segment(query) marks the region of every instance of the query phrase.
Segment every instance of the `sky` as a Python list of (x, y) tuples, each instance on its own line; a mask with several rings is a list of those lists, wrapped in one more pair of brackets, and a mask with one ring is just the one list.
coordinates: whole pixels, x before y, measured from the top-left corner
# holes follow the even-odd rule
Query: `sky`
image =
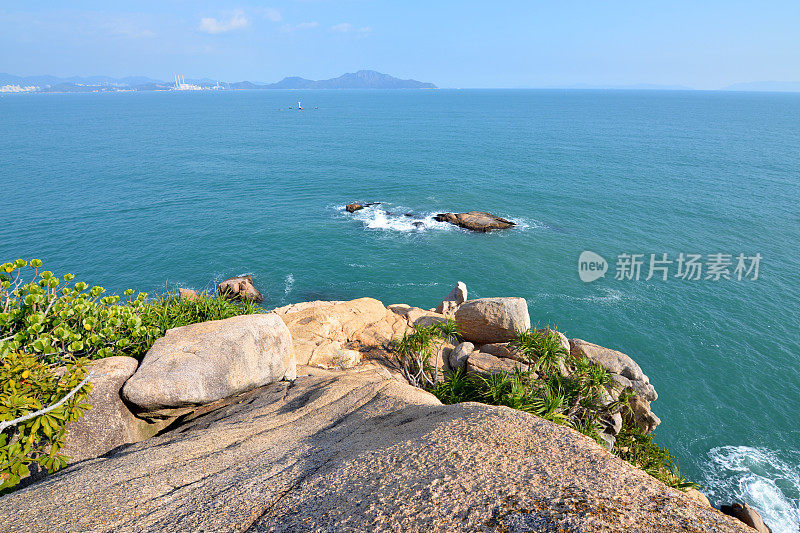
[(500, 1), (490, 2), (438, 0), (277, 0), (273, 1), (201, 0), (69, 0), (4, 0), (0, 5), (0, 72), (21, 75), (87, 76), (92, 75), (124, 76), (141, 75), (167, 80), (177, 73), (189, 78), (206, 78), (230, 81), (275, 82), (288, 75), (320, 80), (363, 69), (377, 70), (394, 76), (432, 82), (441, 87), (527, 87), (652, 84), (714, 89), (742, 81), (800, 81), (800, 0), (698, 0), (686, 1), (616, 0)]

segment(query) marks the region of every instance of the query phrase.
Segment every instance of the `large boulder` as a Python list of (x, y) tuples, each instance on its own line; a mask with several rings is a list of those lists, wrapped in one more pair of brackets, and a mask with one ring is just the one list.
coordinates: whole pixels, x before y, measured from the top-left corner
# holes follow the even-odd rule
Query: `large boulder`
[(132, 376), (137, 369), (138, 361), (132, 357), (122, 356), (114, 356), (93, 361), (89, 366), (94, 375), (91, 379), (92, 391), (85, 402), (92, 405), (92, 409), (86, 411), (82, 417), (67, 426), (66, 445), (62, 448), (61, 453), (71, 458), (71, 462), (97, 457), (119, 446), (144, 440), (154, 435), (167, 425), (169, 421), (150, 422), (135, 416), (121, 398), (120, 391), (126, 380)]
[(255, 288), (251, 274), (226, 279), (218, 285), (218, 292), (221, 297), (234, 301), (251, 301), (257, 303), (263, 302), (263, 295)]
[(190, 531), (369, 532), (548, 531), (602, 531), (747, 533), (747, 526), (693, 500), (607, 452), (590, 439), (568, 428), (511, 408), (471, 403), (444, 406), (432, 395), (369, 370), (342, 373), (313, 369), (314, 376), (301, 376), (293, 383), (276, 383), (229, 399), (229, 404), (185, 422), (153, 438), (105, 456), (73, 465), (56, 475), (2, 497), (0, 520), (3, 531), (160, 532)]
[(356, 203), (346, 204), (346, 210), (350, 213), (352, 213), (358, 210), (364, 209), (364, 206)]
[(483, 344), (505, 342), (512, 340), (517, 332), (530, 329), (531, 325), (526, 299), (517, 297), (503, 297), (499, 298), (485, 298), (466, 301), (456, 310), (455, 319), (460, 327), (462, 337), (476, 344)]
[(345, 302), (319, 302), (295, 304), (296, 309), (286, 308), (281, 309), (281, 316), (291, 333), (297, 359), (300, 364), (329, 368), (341, 368), (343, 359), (347, 361), (347, 366), (354, 366), (361, 361), (360, 350), (369, 351), (374, 348), (384, 348), (395, 338), (406, 332), (409, 327), (408, 321), (402, 316), (385, 308), (381, 302), (372, 298), (362, 298)]
[(137, 408), (141, 417), (155, 418), (178, 415), (180, 409), (209, 403), (260, 386), (284, 379), (293, 380), (296, 376), (296, 364), (290, 332), (279, 316), (273, 313), (240, 316), (169, 329), (163, 337), (157, 340), (145, 356), (139, 368), (123, 387), (123, 397)]
[(440, 314), (449, 315), (455, 312), (456, 309), (467, 300), (467, 288), (464, 282), (458, 281), (456, 285), (442, 302), (435, 308), (435, 312)]
[(445, 222), (456, 225), (460, 227), (479, 232), (487, 232), (492, 230), (512, 228), (516, 223), (486, 212), (472, 211), (465, 213), (443, 213), (437, 214), (434, 218), (436, 221)]

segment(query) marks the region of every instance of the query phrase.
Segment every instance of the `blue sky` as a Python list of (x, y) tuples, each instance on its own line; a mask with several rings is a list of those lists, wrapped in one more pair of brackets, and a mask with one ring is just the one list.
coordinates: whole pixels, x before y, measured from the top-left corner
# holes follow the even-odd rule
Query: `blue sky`
[(400, 77), (430, 81), (442, 87), (505, 87), (586, 84), (598, 85), (665, 84), (712, 89), (738, 82), (767, 80), (800, 81), (800, 0), (772, 1), (583, 1), (579, 0), (483, 2), (458, 1), (292, 0), (262, 2), (218, 0), (60, 1), (4, 0), (0, 6), (0, 71), (21, 75), (144, 75), (164, 79), (181, 72), (185, 77), (272, 82), (293, 74), (317, 80), (361, 69), (374, 69)]

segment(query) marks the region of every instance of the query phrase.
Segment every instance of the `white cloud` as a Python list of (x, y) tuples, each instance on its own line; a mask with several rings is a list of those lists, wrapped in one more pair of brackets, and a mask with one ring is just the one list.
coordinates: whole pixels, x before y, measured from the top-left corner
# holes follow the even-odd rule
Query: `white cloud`
[(279, 10), (272, 8), (258, 8), (257, 11), (259, 13), (265, 18), (273, 22), (278, 22), (282, 20), (282, 15)]
[(235, 10), (229, 19), (206, 17), (200, 20), (199, 30), (210, 34), (215, 34), (242, 29), (249, 26), (250, 22), (245, 16), (243, 10)]
[(367, 35), (372, 31), (371, 27), (367, 26), (356, 28), (350, 23), (346, 22), (342, 22), (342, 23), (331, 26), (330, 30), (335, 32), (344, 33), (350, 33), (354, 34), (358, 37), (363, 37)]
[(282, 26), (281, 30), (285, 32), (290, 32), (294, 31), (314, 28), (319, 26), (319, 23), (315, 21), (311, 22), (304, 22), (294, 25), (286, 24)]
[(353, 26), (349, 23), (345, 22), (338, 24), (331, 27), (331, 31), (346, 33), (352, 30)]

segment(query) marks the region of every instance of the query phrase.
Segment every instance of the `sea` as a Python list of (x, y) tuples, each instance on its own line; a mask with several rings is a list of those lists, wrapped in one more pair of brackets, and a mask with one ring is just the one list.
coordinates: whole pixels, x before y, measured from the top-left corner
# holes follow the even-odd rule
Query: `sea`
[[(523, 90), (265, 91), (17, 94), (0, 96), (0, 261), (40, 258), (48, 269), (120, 293), (128, 288), (156, 294), (184, 287), (205, 290), (228, 276), (250, 273), (265, 296), (266, 309), (307, 300), (371, 298), (432, 308), (460, 281), (466, 282), (470, 297), (519, 296), (526, 298), (534, 324), (555, 326), (566, 334), (627, 353), (638, 362), (660, 395), (651, 408), (662, 419), (655, 440), (673, 453), (684, 477), (699, 483), (714, 505), (743, 500), (758, 510), (776, 533), (800, 532), (800, 94), (668, 91)], [(485, 235), (435, 221), (435, 213), (484, 210), (517, 222), (515, 228)], [(351, 202), (381, 202), (350, 215), (343, 207)]]

